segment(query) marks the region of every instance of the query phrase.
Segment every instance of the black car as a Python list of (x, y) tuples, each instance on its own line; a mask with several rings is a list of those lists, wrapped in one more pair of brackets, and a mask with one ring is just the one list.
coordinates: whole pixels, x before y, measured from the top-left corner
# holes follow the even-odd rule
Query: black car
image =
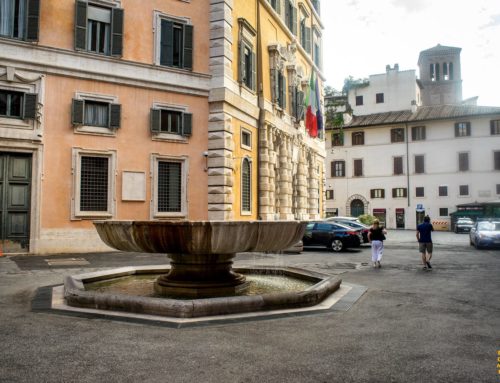
[(320, 222), (310, 222), (307, 226), (303, 238), (303, 247), (318, 246), (324, 246), (336, 252), (337, 252), (350, 247), (359, 247), (362, 240), (362, 235), (361, 230), (346, 226), (339, 223), (322, 221)]
[(336, 219), (332, 219), (328, 221), (333, 221), (334, 223), (338, 223), (345, 226), (351, 227), (357, 230), (361, 230), (362, 234), (363, 241), (364, 243), (368, 243), (369, 242), (368, 235), (370, 227), (361, 223), (357, 221), (350, 220)]
[(458, 219), (455, 225), (455, 233), (464, 232), (470, 232), (472, 227), (474, 226), (474, 222), (472, 219), (468, 218), (458, 218)]

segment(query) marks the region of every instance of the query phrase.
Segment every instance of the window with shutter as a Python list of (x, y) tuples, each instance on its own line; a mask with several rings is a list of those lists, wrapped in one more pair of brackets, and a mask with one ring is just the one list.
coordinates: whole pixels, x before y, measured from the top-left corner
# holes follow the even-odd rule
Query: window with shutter
[(352, 145), (364, 145), (364, 132), (353, 132), (352, 135)]
[(177, 218), (182, 218), (186, 216), (187, 212), (187, 163), (185, 159), (176, 157), (152, 155), (153, 171), (153, 178), (152, 182), (154, 186), (153, 191), (153, 218), (166, 218), (170, 217)]
[(354, 172), (353, 176), (356, 177), (364, 176), (363, 175), (363, 160), (361, 159), (355, 159), (354, 162)]
[(441, 196), (448, 196), (448, 187), (446, 186), (439, 186), (438, 191), (438, 195)]
[(491, 120), (490, 123), (490, 131), (491, 135), (500, 135), (500, 120)]
[(457, 122), (459, 123), (455, 123), (455, 137), (463, 137), (470, 136), (471, 134), (471, 126), (470, 122)]
[(403, 157), (394, 157), (393, 160), (393, 169), (394, 175), (401, 175), (404, 173), (403, 170)]
[(424, 187), (416, 187), (415, 190), (415, 196), (418, 197), (424, 197)]
[(415, 172), (416, 174), (420, 174), (425, 172), (424, 157), (423, 155), (415, 155)]
[(462, 196), (468, 196), (469, 194), (469, 186), (467, 185), (459, 185), (459, 195)]
[(75, 49), (82, 50), (107, 55), (121, 56), (123, 49), (124, 10), (120, 8), (108, 8), (90, 4), (85, 1), (77, 0), (75, 4)]
[(117, 130), (121, 125), (121, 105), (117, 103), (117, 98), (112, 96), (108, 96), (96, 94), (81, 93), (77, 92), (76, 98), (72, 100), (71, 118), (72, 123), (75, 128), (75, 133), (92, 133), (110, 135), (115, 135)]
[(40, 0), (0, 0), (0, 36), (9, 38), (20, 39), (28, 41), (38, 41), (39, 25)]
[(193, 66), (193, 51), (194, 27), (180, 20), (176, 20), (160, 17), (159, 26), (158, 62), (160, 65), (179, 68), (192, 70)]
[(33, 94), (27, 93), (25, 94), (24, 95), (23, 116), (24, 119), (36, 119), (37, 113), (37, 94)]
[(385, 198), (385, 189), (371, 189), (370, 191), (370, 195), (372, 199), (379, 198)]
[(183, 139), (180, 136), (188, 137), (192, 135), (192, 114), (184, 111), (156, 107), (151, 109), (150, 128), (156, 139)]
[(25, 95), (25, 93), (7, 90), (0, 90), (0, 117), (19, 118), (23, 118), (23, 113), (22, 113)]
[(404, 142), (405, 139), (404, 130), (403, 128), (394, 128), (396, 129), (391, 129), (391, 142), (394, 143), (400, 142)]
[(468, 171), (469, 169), (469, 154), (468, 152), (458, 153), (459, 159), (459, 171)]
[(496, 170), (500, 170), (500, 151), (494, 151), (494, 169)]
[(414, 141), (425, 140), (426, 136), (425, 131), (425, 126), (414, 126), (416, 127), (412, 127), (411, 132), (412, 130), (412, 140)]
[(392, 190), (392, 194), (393, 198), (402, 198), (407, 197), (407, 189), (405, 188), (393, 188)]
[(247, 88), (252, 90), (256, 90), (256, 58), (254, 53), (251, 44), (246, 41), (242, 40), (240, 43), (239, 54), (239, 82)]
[(345, 177), (345, 161), (334, 161), (332, 162), (331, 163), (331, 177)]

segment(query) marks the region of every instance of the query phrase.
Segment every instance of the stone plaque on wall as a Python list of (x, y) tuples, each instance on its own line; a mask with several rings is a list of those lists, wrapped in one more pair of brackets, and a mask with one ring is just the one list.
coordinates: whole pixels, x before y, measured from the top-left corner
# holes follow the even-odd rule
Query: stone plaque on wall
[(146, 201), (146, 177), (145, 172), (123, 171), (122, 176), (122, 201)]

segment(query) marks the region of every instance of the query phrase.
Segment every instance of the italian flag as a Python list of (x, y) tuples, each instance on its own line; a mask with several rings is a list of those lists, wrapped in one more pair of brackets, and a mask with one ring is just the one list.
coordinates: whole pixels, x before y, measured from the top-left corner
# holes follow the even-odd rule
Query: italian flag
[(318, 80), (316, 76), (314, 71), (312, 71), (309, 82), (309, 88), (305, 99), (306, 117), (305, 125), (308, 133), (311, 137), (318, 137), (318, 134), (321, 134), (323, 127), (323, 116), (321, 111), (320, 100), (320, 93), (318, 84)]

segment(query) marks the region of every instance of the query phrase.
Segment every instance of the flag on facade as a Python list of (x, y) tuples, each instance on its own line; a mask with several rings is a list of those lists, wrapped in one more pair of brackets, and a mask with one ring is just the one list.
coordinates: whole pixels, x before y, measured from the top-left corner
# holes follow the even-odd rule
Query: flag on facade
[(312, 137), (317, 137), (319, 131), (322, 135), (323, 125), (323, 116), (321, 110), (320, 103), (318, 79), (317, 78), (314, 71), (312, 71), (309, 82), (309, 88), (305, 100), (306, 115), (306, 119), (305, 123), (308, 134)]

